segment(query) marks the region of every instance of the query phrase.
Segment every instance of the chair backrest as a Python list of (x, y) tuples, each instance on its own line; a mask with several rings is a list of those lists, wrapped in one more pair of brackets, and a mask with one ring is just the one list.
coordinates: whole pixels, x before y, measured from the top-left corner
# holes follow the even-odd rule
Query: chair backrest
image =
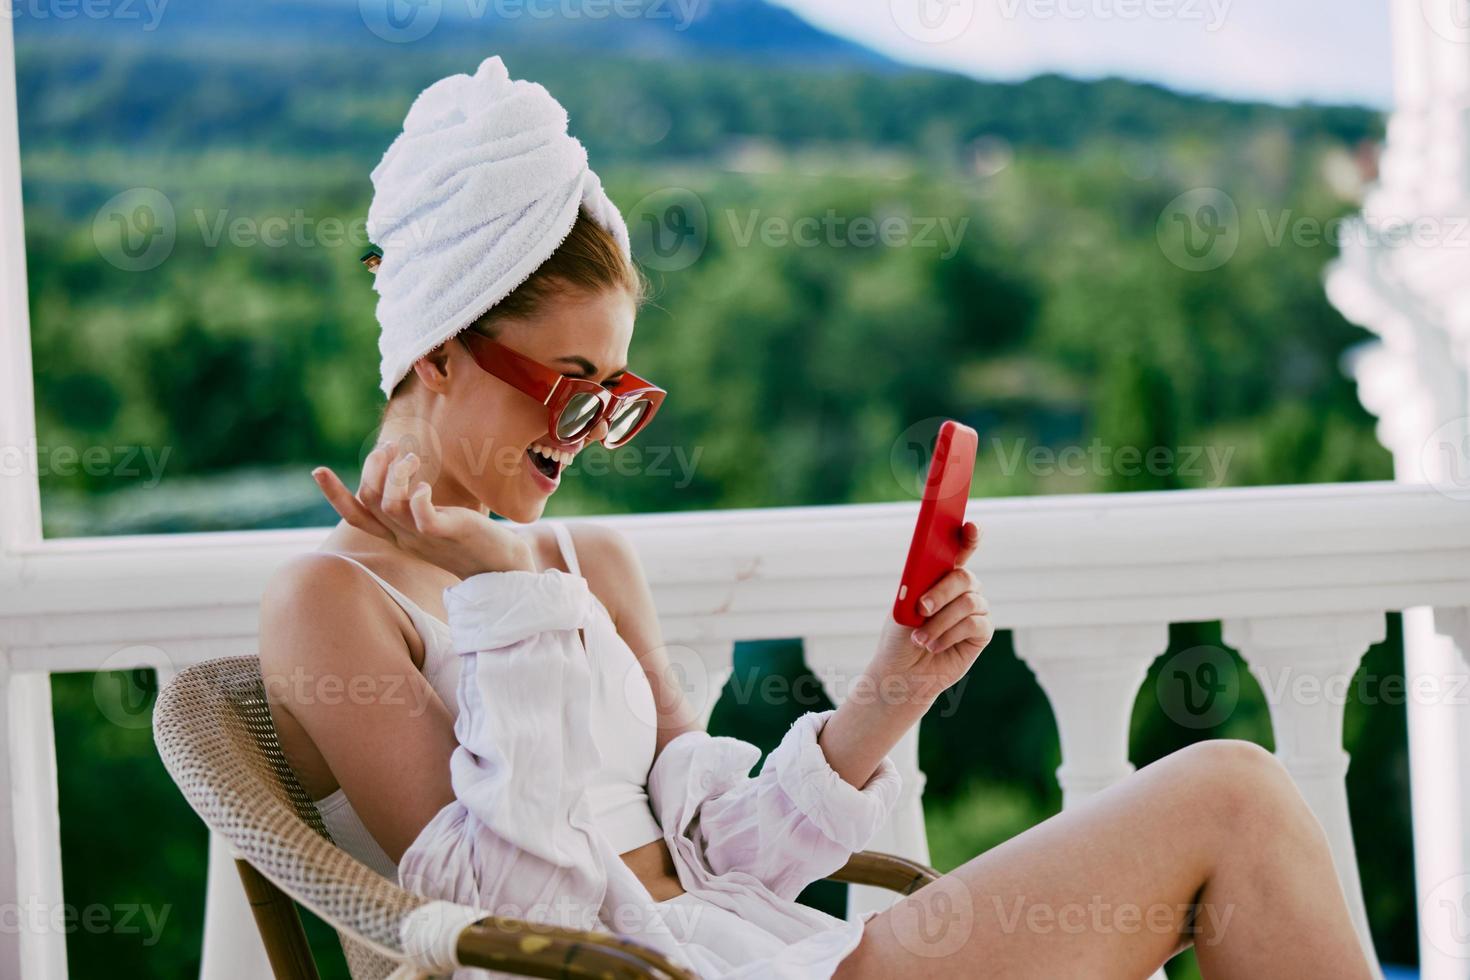
[(153, 717), (154, 740), (165, 766), (191, 806), (211, 829), (225, 836), (240, 857), (284, 891), (337, 928), (354, 980), (381, 980), (397, 965), (388, 957), (400, 953), (399, 923), (426, 900), (403, 890), (333, 844), (318, 812), (284, 756), (270, 714), (257, 657), (232, 657), (202, 663), (183, 670), (158, 696)]

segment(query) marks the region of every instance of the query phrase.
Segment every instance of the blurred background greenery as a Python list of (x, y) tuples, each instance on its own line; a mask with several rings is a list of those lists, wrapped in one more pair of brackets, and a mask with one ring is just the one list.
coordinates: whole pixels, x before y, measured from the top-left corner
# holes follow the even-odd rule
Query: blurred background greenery
[[(893, 462), (895, 442), (911, 425), (954, 416), (982, 433), (976, 496), (1386, 479), (1393, 470), (1341, 364), (1364, 335), (1327, 304), (1320, 279), (1333, 245), (1278, 230), (1351, 214), (1372, 175), (1381, 115), (1350, 106), (1248, 104), (1180, 94), (1154, 85), (1045, 76), (1006, 85), (898, 65), (756, 0), (719, 0), (683, 31), (654, 22), (473, 21), (412, 44), (388, 44), (364, 29), (356, 4), (172, 2), (158, 28), (85, 20), (15, 20), (39, 444), (115, 447), (105, 468), (41, 464), (47, 536), (308, 526), (332, 520), (307, 472), (323, 462), (350, 474), (370, 444), (379, 406), (374, 295), (359, 261), (371, 170), (423, 85), (501, 53), (514, 76), (538, 80), (569, 108), (572, 126), (632, 227), (670, 194), (703, 214), (695, 257), (674, 264), (644, 252), (656, 296), (640, 318), (631, 363), (671, 390), (664, 412), (629, 452), (677, 451), (663, 474), (597, 475), (596, 450), (566, 475), (548, 516), (912, 499)], [(147, 729), (151, 674), (58, 675), (54, 685), (67, 901), (152, 904), (172, 910), (159, 936), (73, 932), (67, 952), (75, 975), (187, 977), (198, 970), (205, 836), (156, 761)], [(926, 718), (921, 742), (934, 864), (948, 869), (1058, 810), (1056, 730), (1042, 692), (1001, 635), (953, 710)], [(1349, 789), (1373, 933), (1385, 961), (1412, 964), (1415, 952), (1403, 707), (1355, 703), (1348, 707)], [(1200, 737), (1235, 736), (1271, 743), (1263, 699), (1237, 657), (1227, 651), (1239, 706), (1216, 726), (1182, 727), (1161, 710), (1151, 675), (1133, 716), (1133, 760), (1141, 765)], [(1228, 262), (1203, 272), (1186, 269), (1164, 239), (1170, 202), (1195, 188), (1216, 188), (1238, 208), (1239, 244)], [(1091, 446), (1211, 450), (1224, 465), (1136, 474), (1016, 464), (1015, 452)], [(801, 705), (720, 707), (712, 726), (769, 748)], [(799, 642), (743, 643), (737, 675), (802, 672)], [(891, 245), (859, 241), (852, 222), (890, 218), (960, 234)], [(748, 232), (834, 216), (848, 229), (806, 246)], [(138, 220), (166, 217), (173, 241), (157, 263), (120, 246), (115, 222), (147, 247), (158, 227)], [(1220, 646), (1218, 623), (1174, 625), (1169, 652)], [(1362, 665), (1378, 678), (1402, 670), (1396, 628)], [(313, 927), (329, 975), (344, 975), (329, 933)], [(810, 900), (835, 909), (841, 893), (814, 887)], [(1194, 975), (1188, 955), (1170, 973)]]

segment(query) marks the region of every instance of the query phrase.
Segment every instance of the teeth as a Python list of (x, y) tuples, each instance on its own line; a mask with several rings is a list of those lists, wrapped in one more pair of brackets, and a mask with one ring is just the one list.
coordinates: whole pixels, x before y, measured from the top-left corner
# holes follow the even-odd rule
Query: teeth
[(545, 457), (553, 459), (564, 465), (569, 464), (573, 458), (571, 453), (536, 444), (530, 448)]

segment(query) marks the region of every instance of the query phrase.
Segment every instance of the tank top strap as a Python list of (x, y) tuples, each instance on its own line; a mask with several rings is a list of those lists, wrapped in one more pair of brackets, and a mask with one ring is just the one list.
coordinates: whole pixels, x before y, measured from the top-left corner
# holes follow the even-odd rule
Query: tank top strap
[(397, 602), (417, 625), (423, 620), (435, 625), (442, 625), (442, 621), (408, 597), (363, 563), (347, 555), (334, 552), (324, 552), (339, 557), (356, 565), (369, 575), (386, 592)]
[(571, 573), (575, 575), (581, 575), (570, 533), (565, 523), (558, 521), (549, 522), (556, 537), (563, 559)]

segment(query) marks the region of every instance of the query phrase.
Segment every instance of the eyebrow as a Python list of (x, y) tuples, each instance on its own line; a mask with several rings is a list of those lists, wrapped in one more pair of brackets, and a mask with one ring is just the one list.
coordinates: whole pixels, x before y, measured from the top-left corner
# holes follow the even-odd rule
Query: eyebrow
[[(569, 355), (556, 358), (555, 360), (561, 362), (569, 362), (579, 366), (584, 373), (584, 377), (590, 377), (597, 373), (597, 366), (581, 355)], [(624, 366), (610, 373), (606, 380), (623, 375), (626, 371), (628, 366)]]

